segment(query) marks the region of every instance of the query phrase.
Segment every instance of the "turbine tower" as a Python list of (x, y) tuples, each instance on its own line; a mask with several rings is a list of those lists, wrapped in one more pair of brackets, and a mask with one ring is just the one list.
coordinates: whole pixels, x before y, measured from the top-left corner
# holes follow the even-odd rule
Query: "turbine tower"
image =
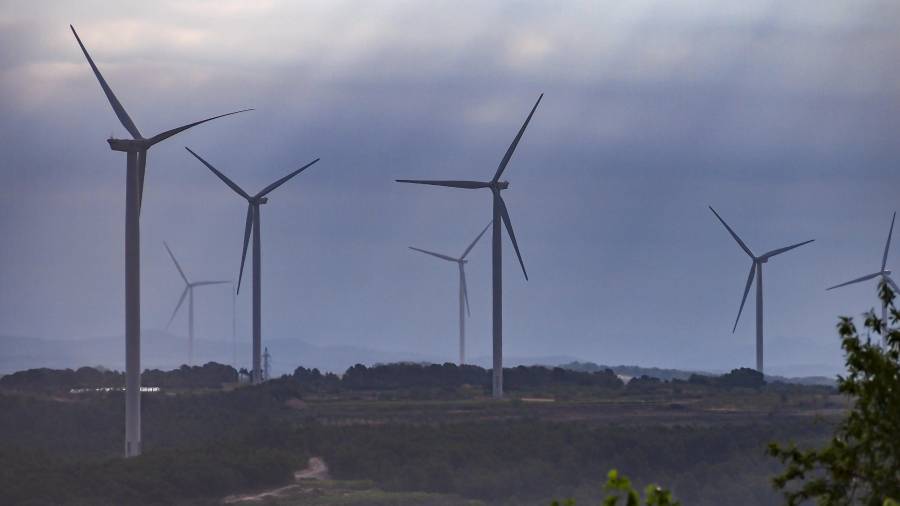
[(467, 286), (465, 272), (465, 264), (469, 261), (465, 259), (490, 226), (490, 222), (466, 249), (461, 256), (457, 258), (414, 247), (410, 247), (410, 249), (448, 261), (454, 262), (458, 265), (459, 275), (459, 365), (465, 365), (465, 321), (466, 315), (471, 316), (467, 291)]
[(238, 294), (241, 285), (243, 270), (251, 232), (253, 232), (253, 251), (252, 332), (253, 336), (252, 349), (252, 360), (253, 364), (252, 379), (254, 384), (260, 383), (263, 379), (261, 347), (261, 252), (260, 229), (260, 205), (268, 202), (266, 195), (312, 165), (318, 162), (318, 158), (269, 185), (258, 193), (252, 196), (246, 192), (187, 146), (185, 149), (207, 167), (229, 187), (248, 202), (243, 248), (237, 288)]
[[(891, 242), (892, 234), (896, 217), (896, 211), (893, 215), (888, 237), (886, 243), (883, 254), (882, 262), (880, 271), (840, 284), (827, 288), (827, 290), (830, 290), (865, 281), (878, 277), (880, 277), (884, 283), (889, 284), (895, 293), (900, 294), (900, 289), (891, 277), (892, 271), (886, 270), (886, 266)], [(887, 325), (887, 303), (883, 302), (882, 313), (882, 320)], [(885, 333), (883, 341), (886, 346), (887, 343), (887, 337)]]
[(744, 251), (751, 258), (752, 262), (741, 304), (733, 329), (734, 334), (755, 275), (756, 279), (756, 368), (760, 373), (764, 373), (763, 360), (763, 291), (762, 266), (771, 258), (780, 254), (814, 241), (813, 239), (770, 251), (760, 256), (755, 256), (747, 246), (732, 229), (710, 205), (710, 209), (724, 226)]
[(431, 185), (467, 189), (480, 189), (487, 188), (491, 190), (493, 197), (492, 272), (493, 310), (493, 367), (492, 390), (494, 398), (499, 399), (503, 398), (502, 339), (502, 274), (501, 221), (505, 226), (526, 279), (528, 278), (511, 223), (507, 208), (500, 192), (509, 188), (509, 183), (500, 179), (543, 96), (541, 94), (501, 161), (491, 181), (427, 180), (397, 180), (397, 182)]
[(231, 281), (232, 315), (232, 366), (236, 369), (238, 369), (237, 360), (237, 345), (236, 322), (236, 287), (234, 281)]
[(140, 401), (140, 239), (139, 222), (148, 150), (154, 145), (187, 129), (215, 119), (249, 110), (236, 111), (208, 118), (165, 131), (149, 138), (144, 138), (101, 74), (72, 25), (69, 25), (91, 68), (121, 124), (131, 135), (133, 139), (107, 139), (112, 151), (125, 152), (127, 157), (125, 237), (125, 256), (126, 382), (126, 426), (125, 457), (132, 457), (141, 454)]
[(185, 284), (184, 290), (167, 324), (167, 331), (187, 296), (188, 302), (188, 322), (189, 336), (188, 343), (188, 356), (187, 365), (193, 366), (194, 342), (194, 287), (232, 283), (230, 281), (204, 281), (190, 282), (168, 245), (164, 241), (164, 245), (168, 253)]

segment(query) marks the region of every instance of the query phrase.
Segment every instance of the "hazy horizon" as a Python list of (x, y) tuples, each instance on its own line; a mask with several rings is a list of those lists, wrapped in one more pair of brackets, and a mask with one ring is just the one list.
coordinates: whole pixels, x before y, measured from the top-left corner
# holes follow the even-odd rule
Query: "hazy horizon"
[[(267, 338), (273, 376), (292, 373), (298, 367), (342, 374), (350, 367), (359, 364), (370, 366), (394, 363), (455, 363), (454, 358), (419, 352), (362, 345), (314, 345), (300, 339)], [(31, 368), (72, 369), (87, 366), (124, 371), (124, 336), (111, 336), (64, 340), (36, 338), (19, 338), (0, 335), (0, 345), (23, 340), (28, 342), (13, 355), (0, 355), (0, 376)], [(185, 365), (185, 353), (189, 338), (159, 329), (143, 329), (142, 370), (154, 369), (173, 370)], [(590, 363), (606, 367), (635, 367), (669, 369), (710, 374), (727, 373), (731, 368), (706, 367), (699, 363), (697, 367), (670, 368), (663, 364), (642, 364), (607, 362), (560, 353), (556, 355), (504, 356), (504, 367), (531, 366), (557, 367), (575, 362)], [(804, 363), (788, 363), (780, 360), (767, 366), (766, 375), (792, 378), (833, 377), (840, 372), (840, 367), (810, 360)], [(194, 346), (196, 355), (200, 357), (193, 365), (198, 366), (211, 362), (232, 365), (232, 342), (221, 340), (197, 339)], [(468, 357), (468, 364), (490, 369), (492, 357), (488, 354)], [(248, 367), (246, 357), (240, 356), (237, 368)], [(242, 343), (243, 348), (250, 349), (248, 343)]]
[[(900, 147), (893, 138), (900, 116), (900, 71), (893, 63), (900, 39), (892, 24), (900, 5), (877, 1), (725, 4), (700, 0), (684, 5), (645, 2), (480, 4), (227, 2), (108, 5), (96, 2), (0, 3), (0, 131), (4, 146), (0, 176), (0, 228), (7, 240), (0, 256), (0, 335), (70, 339), (124, 334), (124, 155), (110, 151), (105, 139), (124, 134), (67, 27), (72, 23), (119, 98), (145, 135), (244, 106), (256, 111), (216, 121), (158, 145), (150, 156), (142, 217), (142, 328), (163, 328), (184, 286), (161, 243), (167, 240), (190, 279), (237, 278), (246, 204), (182, 149), (187, 145), (252, 192), (318, 156), (323, 160), (273, 193), (262, 211), (263, 271), (263, 340), (293, 338), (318, 346), (349, 345), (455, 359), (457, 269), (406, 249), (411, 245), (457, 255), (490, 219), (490, 194), (396, 184), (394, 178), (488, 179), (540, 92), (546, 94), (506, 172), (511, 188), (504, 193), (531, 281), (523, 280), (509, 241), (504, 238), (504, 351), (507, 356), (567, 355), (601, 363), (720, 370), (753, 365), (754, 302), (751, 296), (735, 333), (731, 333), (750, 261), (707, 209), (712, 204), (756, 253), (812, 238), (817, 242), (773, 259), (765, 268), (766, 368), (801, 363), (843, 364), (834, 326), (839, 315), (858, 315), (876, 304), (874, 281), (830, 292), (825, 287), (877, 271), (900, 184)], [(467, 267), (472, 314), (468, 329), (470, 357), (490, 354), (490, 242), (481, 242)], [(197, 338), (231, 340), (231, 299), (228, 288), (209, 287), (196, 292)], [(248, 341), (248, 282), (238, 298), (238, 335)], [(186, 334), (184, 311), (169, 331)], [(897, 237), (887, 265), (899, 268)]]

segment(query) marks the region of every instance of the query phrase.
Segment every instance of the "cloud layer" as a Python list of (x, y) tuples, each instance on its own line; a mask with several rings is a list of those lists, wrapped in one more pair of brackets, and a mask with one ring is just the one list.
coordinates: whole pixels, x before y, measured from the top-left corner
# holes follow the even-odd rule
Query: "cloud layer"
[[(890, 2), (695, 2), (320, 2), (207, 2), (6, 4), (0, 7), (0, 227), (8, 245), (0, 250), (0, 333), (71, 338), (122, 333), (124, 159), (105, 145), (108, 135), (124, 136), (67, 27), (72, 23), (142, 132), (154, 132), (246, 105), (257, 111), (212, 123), (159, 145), (151, 154), (142, 226), (144, 327), (164, 326), (182, 286), (161, 245), (166, 239), (195, 277), (237, 277), (244, 211), (241, 201), (181, 149), (187, 144), (251, 191), (318, 156), (322, 162), (275, 192), (263, 211), (264, 335), (455, 356), (455, 270), (405, 251), (409, 244), (454, 254), (491, 218), (489, 194), (397, 185), (394, 177), (488, 178), (540, 91), (546, 95), (510, 166), (507, 200), (532, 281), (521, 280), (508, 241), (505, 245), (507, 350), (511, 355), (568, 354), (599, 361), (720, 369), (752, 363), (752, 304), (734, 336), (730, 332), (749, 262), (705, 206), (712, 203), (755, 250), (763, 251), (812, 237), (816, 242), (766, 265), (766, 329), (773, 342), (810, 353), (766, 351), (769, 363), (841, 363), (833, 326), (837, 314), (856, 314), (874, 304), (872, 285), (825, 293), (823, 288), (877, 268), (900, 183), (897, 142), (900, 72), (894, 62), (900, 43), (895, 24), (900, 7)], [(490, 352), (489, 248), (478, 247), (469, 268), (473, 315), (470, 325), (472, 355)], [(210, 338), (231, 338), (230, 294), (211, 290), (198, 299), (198, 333)], [(246, 341), (247, 300), (241, 293), (238, 328)]]

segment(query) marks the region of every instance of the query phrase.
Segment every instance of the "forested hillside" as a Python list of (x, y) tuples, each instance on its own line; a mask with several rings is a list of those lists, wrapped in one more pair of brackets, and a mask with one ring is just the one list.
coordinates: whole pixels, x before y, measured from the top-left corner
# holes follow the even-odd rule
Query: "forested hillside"
[(669, 485), (686, 504), (713, 505), (730, 496), (732, 504), (767, 504), (777, 497), (767, 482), (777, 464), (765, 456), (765, 447), (771, 440), (822, 440), (845, 405), (829, 388), (764, 384), (756, 374), (742, 369), (721, 377), (667, 382), (646, 377), (625, 384), (609, 371), (587, 373), (535, 367), (506, 370), (511, 400), (498, 403), (485, 398), (489, 390), (489, 372), (481, 368), (446, 365), (394, 364), (370, 368), (356, 365), (341, 377), (305, 369), (256, 387), (234, 387), (235, 370), (217, 365), (182, 369), (159, 375), (162, 392), (143, 395), (145, 456), (121, 461), (123, 397), (120, 391), (68, 393), (70, 388), (117, 384), (118, 374), (86, 370), (25, 372), (0, 378), (0, 502), (12, 504), (211, 504), (228, 494), (286, 484), (311, 455), (323, 457), (337, 480), (371, 480), (383, 490), (451, 493), (493, 504), (547, 504), (554, 496), (596, 497), (607, 470), (615, 466), (641, 483), (651, 480)]

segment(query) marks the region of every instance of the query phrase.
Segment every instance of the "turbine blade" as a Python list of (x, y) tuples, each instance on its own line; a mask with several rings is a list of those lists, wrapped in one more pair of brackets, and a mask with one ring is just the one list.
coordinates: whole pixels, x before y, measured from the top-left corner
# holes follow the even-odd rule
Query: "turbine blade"
[(733, 329), (733, 334), (736, 330), (736, 327), (739, 321), (744, 306), (752, 284), (755, 272), (756, 266), (756, 262), (754, 261), (751, 266), (742, 300), (736, 320)]
[(185, 298), (187, 295), (190, 288), (189, 286), (186, 286), (183, 291), (181, 296), (166, 326), (166, 330), (168, 330), (178, 311), (183, 303)]
[(497, 182), (506, 168), (523, 134), (538, 106), (543, 96), (542, 92), (537, 101), (509, 147), (496, 171), (492, 181)]
[(320, 159), (318, 158), (296, 170), (276, 181), (265, 188), (256, 195), (256, 197), (262, 197), (269, 193), (289, 180), (298, 174), (319, 161)]
[(192, 286), (202, 286), (215, 285), (232, 283), (233, 282), (229, 280), (227, 281), (203, 281), (192, 283)]
[(122, 124), (134, 139), (143, 139), (142, 135), (109, 86), (92, 59), (77, 33), (72, 25), (69, 26), (83, 52), (116, 115)]
[(789, 246), (770, 251), (771, 252), (766, 253), (759, 258), (763, 259), (768, 259), (801, 246), (810, 243), (814, 241), (814, 239), (799, 243)]
[(506, 204), (500, 195), (498, 191), (494, 191), (495, 198), (499, 200), (501, 213), (501, 217), (505, 225), (522, 269), (526, 280), (528, 280), (528, 277), (515, 235), (513, 229)]
[(158, 134), (149, 139), (149, 143), (151, 146), (156, 144), (185, 130), (189, 129), (193, 127), (216, 119), (240, 113), (255, 110), (253, 109), (243, 109), (211, 117), (172, 129)]
[(855, 279), (847, 282), (832, 286), (826, 289), (826, 291), (865, 281), (872, 279), (878, 276), (882, 275), (882, 273), (878, 272)]
[(709, 207), (710, 209), (738, 243), (740, 246), (751, 258), (755, 258), (751, 251), (746, 245), (717, 212), (710, 205)]
[(233, 190), (246, 199), (250, 201), (251, 197), (247, 193), (236, 184), (201, 157), (194, 152), (190, 148), (186, 147), (184, 148), (201, 162), (215, 174)]
[(253, 222), (252, 218), (253, 208), (252, 204), (248, 204), (248, 208), (245, 227), (245, 231), (241, 261), (239, 274), (239, 278), (237, 286), (237, 293), (239, 294), (244, 266)]
[(885, 276), (885, 279), (892, 288), (895, 294), (896, 295), (900, 295), (900, 288), (898, 288), (898, 286), (890, 276)]
[(182, 269), (180, 265), (177, 261), (173, 253), (165, 241), (164, 240), (164, 245), (169, 255), (176, 267), (179, 273), (186, 284), (191, 284)]
[(137, 164), (139, 184), (138, 193), (138, 209), (141, 209), (142, 202), (142, 198), (144, 186), (146, 169), (147, 152), (146, 150), (142, 150), (137, 152), (137, 158), (138, 164)]
[(460, 259), (465, 259), (480, 239), (486, 232), (491, 226), (494, 223), (492, 219), (484, 229), (467, 248), (464, 252)]
[(471, 313), (470, 308), (467, 288), (467, 284), (465, 272), (464, 267), (460, 263), (460, 267), (462, 274), (461, 278), (463, 295), (465, 302), (468, 317), (471, 317)]
[(468, 181), (448, 180), (411, 180), (399, 179), (395, 182), (441, 186), (457, 188), (470, 189), (486, 188), (490, 186), (489, 182)]
[(458, 262), (460, 260), (455, 258), (445, 255), (418, 248), (409, 246), (409, 249), (423, 253), (429, 255), (445, 260), (454, 262)]
[(881, 268), (883, 272), (885, 269), (887, 260), (889, 252), (890, 242), (891, 244), (892, 233), (896, 216), (896, 212), (894, 212), (893, 215), (890, 229), (888, 238), (885, 246)]

